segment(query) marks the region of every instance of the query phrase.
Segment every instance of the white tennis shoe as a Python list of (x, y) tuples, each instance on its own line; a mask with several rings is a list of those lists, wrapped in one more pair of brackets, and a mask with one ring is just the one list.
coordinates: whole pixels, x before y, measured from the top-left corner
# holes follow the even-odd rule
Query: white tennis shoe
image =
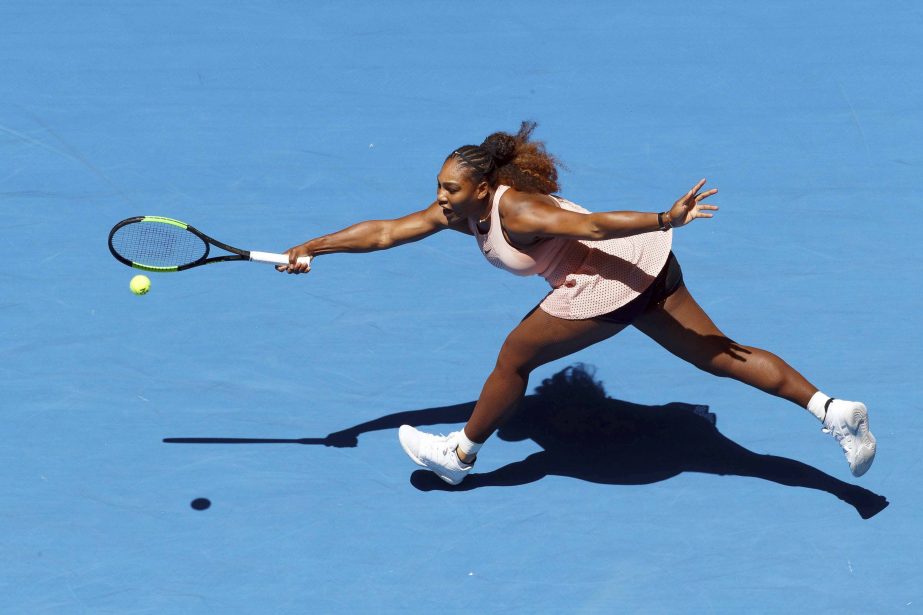
[(399, 430), (399, 439), (402, 447), (408, 456), (418, 465), (432, 471), (444, 481), (452, 485), (457, 485), (465, 478), (473, 466), (459, 461), (456, 450), (457, 445), (455, 437), (458, 432), (451, 433), (447, 436), (429, 434), (418, 430), (408, 425), (402, 425)]
[(852, 474), (857, 477), (863, 475), (873, 463), (876, 452), (876, 439), (869, 430), (868, 417), (868, 412), (865, 405), (861, 403), (834, 399), (829, 405), (823, 423), (823, 432), (832, 434), (839, 443), (843, 449)]

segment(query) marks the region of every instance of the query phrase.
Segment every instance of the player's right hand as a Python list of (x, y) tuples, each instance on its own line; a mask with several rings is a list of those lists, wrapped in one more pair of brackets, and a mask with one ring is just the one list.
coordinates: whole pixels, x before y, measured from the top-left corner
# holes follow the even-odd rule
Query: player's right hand
[(289, 261), (288, 265), (276, 265), (277, 271), (293, 274), (297, 274), (308, 273), (311, 269), (309, 264), (302, 262), (298, 262), (298, 258), (305, 256), (312, 256), (311, 252), (307, 249), (307, 244), (303, 244), (290, 248), (283, 253), (289, 256)]

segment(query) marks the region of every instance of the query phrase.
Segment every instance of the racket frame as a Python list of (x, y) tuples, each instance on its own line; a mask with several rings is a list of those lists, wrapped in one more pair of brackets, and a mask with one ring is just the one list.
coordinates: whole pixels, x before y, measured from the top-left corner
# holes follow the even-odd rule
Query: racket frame
[[(159, 216), (135, 216), (121, 221), (112, 228), (108, 237), (108, 246), (111, 253), (118, 261), (133, 268), (151, 272), (173, 272), (186, 270), (203, 265), (217, 262), (247, 260), (272, 264), (289, 264), (288, 255), (245, 250), (228, 245), (209, 236), (191, 225), (175, 219)], [(125, 226), (138, 223), (160, 223), (173, 225), (190, 232), (205, 243), (205, 252), (201, 257), (191, 263), (175, 266), (153, 266), (134, 262), (120, 255), (113, 246), (113, 237), (118, 230)], [(209, 258), (210, 250), (212, 245), (230, 253)], [(298, 261), (310, 264), (312, 256), (299, 257)]]

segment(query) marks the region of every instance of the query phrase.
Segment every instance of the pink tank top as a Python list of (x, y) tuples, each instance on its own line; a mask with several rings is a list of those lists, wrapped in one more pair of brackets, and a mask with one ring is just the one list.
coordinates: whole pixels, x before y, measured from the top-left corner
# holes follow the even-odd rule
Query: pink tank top
[[(486, 233), (481, 233), (473, 219), (469, 219), (469, 225), (483, 254), (492, 265), (519, 275), (541, 275), (553, 288), (540, 304), (542, 310), (554, 316), (566, 319), (584, 319), (605, 314), (625, 305), (647, 289), (664, 266), (672, 246), (672, 229), (666, 232), (656, 231), (623, 238), (596, 241), (555, 238), (546, 239), (522, 251), (511, 246), (503, 235), (499, 211), (499, 201), (509, 186), (498, 186), (491, 204), (490, 227)], [(591, 212), (565, 199), (551, 195), (561, 208), (580, 213)]]

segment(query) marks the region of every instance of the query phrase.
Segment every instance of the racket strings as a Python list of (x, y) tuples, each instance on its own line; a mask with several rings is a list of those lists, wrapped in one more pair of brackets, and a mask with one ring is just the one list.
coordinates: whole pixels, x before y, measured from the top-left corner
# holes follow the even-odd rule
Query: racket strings
[(194, 233), (170, 224), (149, 221), (128, 224), (118, 229), (112, 237), (112, 247), (117, 253), (131, 262), (152, 267), (169, 267), (180, 266), (192, 263), (204, 257), (208, 250), (208, 245)]

